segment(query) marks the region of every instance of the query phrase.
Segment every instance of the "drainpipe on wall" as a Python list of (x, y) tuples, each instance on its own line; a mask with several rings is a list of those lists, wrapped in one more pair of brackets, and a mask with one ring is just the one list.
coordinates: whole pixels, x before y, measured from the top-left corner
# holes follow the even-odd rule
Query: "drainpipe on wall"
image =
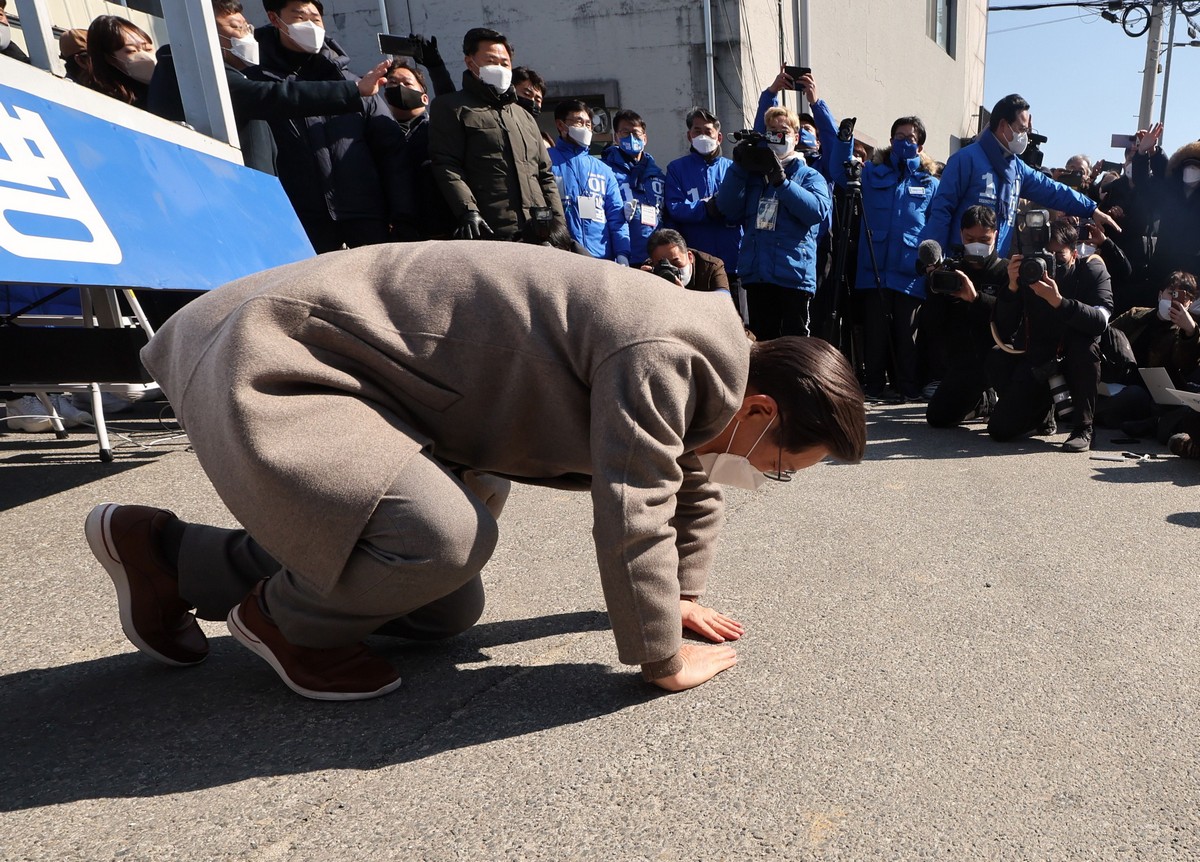
[(715, 70), (714, 61), (713, 34), (711, 8), (711, 0), (704, 0), (703, 7), (703, 22), (704, 26), (706, 79), (708, 99), (708, 109), (711, 114), (716, 115)]
[[(793, 0), (794, 43), (796, 54), (795, 65), (811, 67), (810, 46), (810, 31), (809, 0)], [(800, 101), (805, 102), (802, 95)]]
[(390, 33), (389, 18), (388, 16), (386, 0), (379, 0), (378, 6), (380, 18), (380, 32), (386, 33)]

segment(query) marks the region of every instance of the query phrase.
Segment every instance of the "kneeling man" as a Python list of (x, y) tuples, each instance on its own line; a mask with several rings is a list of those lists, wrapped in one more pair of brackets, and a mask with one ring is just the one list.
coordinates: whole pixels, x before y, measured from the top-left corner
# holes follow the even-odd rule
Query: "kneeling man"
[(143, 361), (168, 396), (211, 483), (245, 531), (187, 524), (161, 508), (102, 504), (86, 520), (88, 542), (116, 585), (123, 630), (139, 650), (172, 665), (202, 662), (209, 648), (195, 618), (226, 619), (234, 637), (268, 662), (294, 692), (316, 699), (357, 700), (386, 694), (401, 683), (395, 668), (360, 643), (372, 633), (431, 639), (466, 631), (483, 613), (481, 571), (495, 548), (499, 515), (511, 481), (591, 491), (599, 569), (620, 659), (666, 690), (682, 690), (706, 681), (737, 661), (731, 646), (682, 645), (684, 626), (718, 641), (740, 637), (741, 625), (693, 601), (703, 592), (723, 516), (720, 483), (756, 488), (766, 476), (781, 479), (830, 455), (847, 463), (862, 460), (866, 420), (860, 388), (843, 356), (818, 339), (786, 338), (750, 345), (733, 305), (722, 294), (687, 293), (649, 274), (539, 246), (448, 242), (380, 245), (334, 253), (247, 277), (206, 294), (172, 317), (143, 351)]

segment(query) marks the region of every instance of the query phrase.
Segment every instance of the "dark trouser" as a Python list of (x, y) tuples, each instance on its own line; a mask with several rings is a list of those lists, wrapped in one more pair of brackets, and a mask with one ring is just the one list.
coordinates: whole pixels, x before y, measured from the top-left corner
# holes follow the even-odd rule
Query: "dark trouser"
[(987, 362), (989, 351), (979, 350), (950, 356), (946, 364), (946, 372), (927, 406), (926, 417), (928, 424), (935, 427), (953, 427), (961, 423), (974, 409), (988, 386)]
[(783, 336), (809, 336), (809, 307), (812, 295), (807, 291), (766, 283), (747, 283), (745, 287), (747, 297), (750, 329), (758, 340), (768, 340)]
[(885, 387), (885, 374), (892, 352), (889, 343), (894, 347), (893, 382), (897, 390), (910, 397), (919, 394), (916, 377), (916, 343), (918, 315), (922, 300), (893, 290), (872, 288), (863, 292), (865, 317), (864, 324), (865, 334), (864, 357), (867, 389), (878, 391)]
[(1097, 425), (1107, 428), (1119, 428), (1124, 422), (1148, 419), (1155, 413), (1155, 405), (1152, 397), (1147, 389), (1134, 383), (1126, 386), (1117, 394), (1100, 400), (1097, 405), (1095, 419)]
[[(988, 432), (995, 440), (1011, 440), (1029, 433), (1042, 424), (1051, 406), (1051, 397), (1047, 380), (1050, 373), (1045, 366), (1035, 368), (1024, 355), (1010, 355), (994, 347), (988, 366), (988, 376), (999, 398), (988, 424)], [(1070, 422), (1073, 429), (1092, 429), (1100, 372), (1100, 358), (1098, 342), (1068, 341), (1062, 368), (1069, 387), (1075, 412)]]
[(496, 520), (508, 495), (509, 481), (467, 470), (457, 475), (425, 453), (408, 465), (376, 508), (332, 589), (323, 593), (285, 569), (245, 531), (187, 524), (181, 542), (178, 571), (180, 595), (195, 607), (201, 619), (223, 619), (260, 581), (269, 577), (264, 592), (269, 612), (287, 640), (302, 647), (327, 648), (352, 644), (373, 633), (424, 639), (447, 637), (470, 628), (483, 612), (484, 592), (479, 573), (493, 551), (497, 538)]
[(387, 222), (379, 219), (360, 219), (340, 220), (309, 218), (301, 218), (301, 223), (315, 251), (319, 254), (342, 249), (343, 245), (349, 248), (385, 243), (389, 240)]

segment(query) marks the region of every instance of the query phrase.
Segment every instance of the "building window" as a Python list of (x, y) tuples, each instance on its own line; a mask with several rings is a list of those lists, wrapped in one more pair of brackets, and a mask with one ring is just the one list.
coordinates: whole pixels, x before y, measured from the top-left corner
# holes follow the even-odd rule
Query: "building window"
[(956, 0), (927, 0), (927, 35), (949, 54), (954, 56), (954, 38), (956, 11)]

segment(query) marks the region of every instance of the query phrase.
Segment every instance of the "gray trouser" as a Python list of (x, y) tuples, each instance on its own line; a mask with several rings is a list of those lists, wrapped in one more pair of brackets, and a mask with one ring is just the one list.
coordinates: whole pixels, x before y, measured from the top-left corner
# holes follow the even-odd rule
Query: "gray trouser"
[(282, 566), (245, 531), (188, 524), (184, 532), (179, 565), (179, 591), (203, 619), (221, 620), (264, 578), (270, 577), (264, 589), (269, 612), (287, 640), (300, 647), (327, 648), (352, 644), (373, 633), (424, 639), (447, 637), (470, 628), (482, 614), (484, 598), (480, 572), (494, 550), (498, 536), (497, 520), (509, 491), (509, 481), (474, 471), (453, 472), (425, 452), (411, 460), (373, 512), (333, 589), (323, 596)]

